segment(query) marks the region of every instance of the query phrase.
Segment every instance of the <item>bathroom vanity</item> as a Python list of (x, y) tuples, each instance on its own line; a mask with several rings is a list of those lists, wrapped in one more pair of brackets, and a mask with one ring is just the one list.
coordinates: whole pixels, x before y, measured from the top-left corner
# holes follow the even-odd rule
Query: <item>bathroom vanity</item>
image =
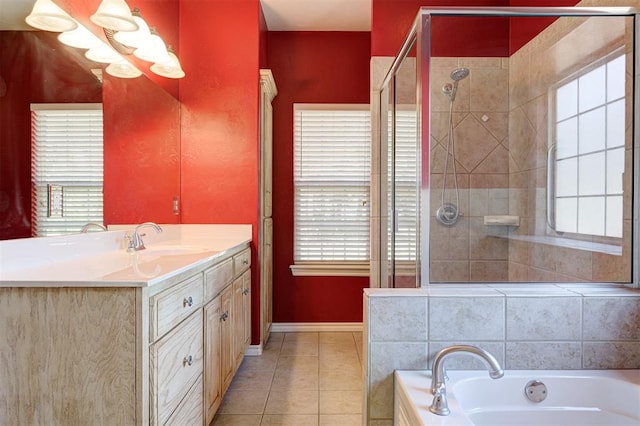
[(129, 229), (68, 237), (39, 238), (1, 242), (0, 304), (0, 424), (46, 424), (50, 425), (111, 424), (123, 425), (208, 424), (215, 414), (251, 340), (251, 225), (172, 225), (161, 234), (147, 231), (145, 251), (127, 252), (123, 245)]

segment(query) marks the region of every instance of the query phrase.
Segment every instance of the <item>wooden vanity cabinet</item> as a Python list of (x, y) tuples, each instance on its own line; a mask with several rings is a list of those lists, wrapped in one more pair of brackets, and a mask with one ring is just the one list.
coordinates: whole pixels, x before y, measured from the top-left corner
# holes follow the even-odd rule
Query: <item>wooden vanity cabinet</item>
[(0, 335), (0, 403), (0, 425), (39, 424), (56, 425), (109, 424), (146, 426), (185, 425), (209, 426), (247, 348), (249, 298), (245, 293), (249, 286), (250, 249), (246, 246), (230, 249), (227, 256), (211, 260), (210, 264), (197, 264), (148, 286), (89, 286), (63, 287), (56, 285), (37, 287), (0, 287)]

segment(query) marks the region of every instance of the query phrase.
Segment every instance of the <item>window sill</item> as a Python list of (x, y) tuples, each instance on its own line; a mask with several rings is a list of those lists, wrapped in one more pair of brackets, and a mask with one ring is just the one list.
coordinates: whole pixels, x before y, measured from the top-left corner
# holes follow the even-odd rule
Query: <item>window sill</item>
[(368, 261), (360, 262), (300, 262), (290, 266), (293, 276), (338, 276), (361, 277), (369, 277), (370, 273), (370, 265)]

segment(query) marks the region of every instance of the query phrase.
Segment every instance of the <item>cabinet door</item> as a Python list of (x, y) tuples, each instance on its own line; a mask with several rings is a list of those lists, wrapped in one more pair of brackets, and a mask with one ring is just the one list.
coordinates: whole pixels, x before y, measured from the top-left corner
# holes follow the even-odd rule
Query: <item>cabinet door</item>
[(251, 271), (249, 270), (244, 273), (242, 277), (243, 279), (243, 289), (242, 293), (243, 297), (243, 328), (244, 338), (242, 348), (243, 354), (251, 342)]
[(205, 324), (204, 325), (205, 334), (204, 343), (205, 347), (204, 378), (204, 386), (206, 425), (210, 424), (216, 412), (220, 405), (222, 397), (221, 366), (221, 333), (222, 313), (222, 307), (221, 296), (218, 296), (205, 306), (204, 311)]
[(242, 275), (233, 282), (233, 289), (234, 297), (232, 314), (233, 334), (234, 371), (242, 361), (244, 354), (244, 316), (243, 311), (244, 303), (243, 288), (244, 290), (243, 281), (244, 281)]
[(150, 346), (150, 367), (151, 379), (150, 394), (152, 406), (151, 411), (152, 425), (164, 425), (169, 417), (192, 386), (202, 374), (203, 368), (203, 310), (198, 310), (159, 341)]
[(234, 371), (234, 365), (233, 338), (232, 316), (233, 294), (233, 286), (229, 285), (221, 294), (221, 336), (220, 342), (221, 360), (221, 371), (222, 393), (226, 391), (232, 379)]
[(172, 414), (164, 426), (203, 425), (203, 403), (202, 398), (203, 394), (202, 389), (202, 375), (196, 382), (180, 404)]

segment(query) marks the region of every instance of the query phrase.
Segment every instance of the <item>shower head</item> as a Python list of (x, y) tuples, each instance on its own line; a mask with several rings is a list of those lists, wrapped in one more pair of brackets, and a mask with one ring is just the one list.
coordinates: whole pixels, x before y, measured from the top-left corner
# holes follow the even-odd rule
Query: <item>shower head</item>
[(453, 102), (455, 99), (459, 82), (468, 76), (470, 72), (468, 68), (462, 67), (453, 70), (450, 75), (451, 79), (455, 82), (453, 84), (449, 83), (445, 84), (442, 89), (442, 92), (446, 95), (450, 97), (450, 101)]
[(469, 69), (464, 67), (460, 67), (462, 68), (457, 68), (452, 71), (450, 75), (451, 79), (457, 82), (464, 79), (465, 78), (469, 75)]

